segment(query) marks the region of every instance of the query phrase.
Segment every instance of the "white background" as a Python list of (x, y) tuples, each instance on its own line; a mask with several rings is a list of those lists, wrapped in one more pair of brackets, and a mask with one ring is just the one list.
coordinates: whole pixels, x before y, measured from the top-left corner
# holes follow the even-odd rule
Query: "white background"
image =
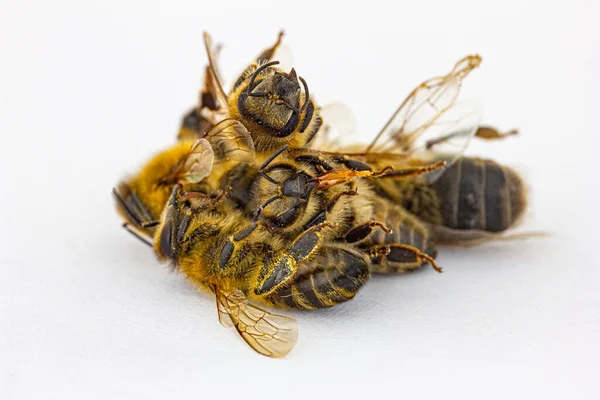
[[(443, 1), (367, 2), (359, 6), (304, 2), (244, 2), (236, 5), (218, 1), (164, 2), (81, 1), (3, 2), (0, 9), (0, 116), (2, 191), (0, 198), (0, 399), (206, 398), (276, 396), (283, 398), (380, 398), (599, 398), (600, 310), (599, 214), (597, 165), (600, 52), (599, 10), (596, 1)], [(471, 249), (443, 248), (438, 262), (446, 269), (441, 275), (428, 268), (406, 276), (374, 277), (352, 302), (323, 312), (292, 313), (299, 321), (301, 338), (288, 358), (276, 361), (256, 355), (234, 333), (219, 326), (214, 301), (159, 264), (149, 250), (122, 230), (109, 193), (112, 186), (151, 154), (173, 142), (181, 114), (195, 102), (205, 58), (200, 35), (204, 29), (225, 45), (221, 60), (225, 77), (231, 77), (274, 39), (279, 28), (286, 28), (285, 42), (293, 48), (298, 72), (305, 77), (319, 104), (341, 99), (354, 109), (363, 141), (374, 135), (409, 90), (424, 79), (446, 71), (463, 55), (477, 51), (485, 58), (481, 68), (472, 74), (465, 88), (482, 98), (486, 107), (485, 122), (506, 129), (518, 127), (522, 135), (497, 143), (474, 143), (470, 150), (515, 166), (527, 177), (532, 205), (521, 229), (551, 231), (551, 238), (497, 243)]]

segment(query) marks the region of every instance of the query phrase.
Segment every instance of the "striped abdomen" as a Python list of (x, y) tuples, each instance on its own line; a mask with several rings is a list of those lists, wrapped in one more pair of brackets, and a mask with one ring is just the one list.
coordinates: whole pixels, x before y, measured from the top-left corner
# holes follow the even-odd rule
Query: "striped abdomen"
[(526, 200), (523, 181), (514, 171), (491, 160), (463, 157), (445, 171), (441, 178), (432, 185), (438, 195), (440, 202), (440, 211), (443, 226), (456, 229), (475, 229), (493, 232), (501, 232), (512, 226), (523, 213), (526, 207)]
[(266, 300), (279, 307), (285, 307), (299, 309), (309, 309), (326, 308), (350, 300), (370, 277), (368, 261), (364, 255), (345, 246), (332, 244), (321, 247), (315, 257), (300, 263), (293, 278), (274, 292), (266, 296)]
[[(373, 219), (382, 222), (394, 232), (387, 234), (382, 230), (375, 231), (365, 242), (361, 243), (361, 247), (366, 250), (386, 245), (402, 244), (411, 246), (433, 258), (437, 257), (437, 251), (434, 244), (431, 239), (429, 229), (417, 218), (399, 206), (385, 199), (379, 198), (375, 198), (373, 206), (374, 212)], [(400, 254), (396, 254), (399, 250), (392, 246), (389, 254), (372, 258), (372, 273), (399, 273), (418, 268), (426, 264), (420, 260), (408, 261), (401, 259)]]

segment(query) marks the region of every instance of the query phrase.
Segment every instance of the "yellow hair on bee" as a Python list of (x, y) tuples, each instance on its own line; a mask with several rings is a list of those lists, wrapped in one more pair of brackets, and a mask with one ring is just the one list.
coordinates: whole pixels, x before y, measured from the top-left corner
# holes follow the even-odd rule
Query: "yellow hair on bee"
[(185, 158), (194, 142), (190, 140), (179, 142), (173, 146), (157, 154), (142, 168), (138, 174), (127, 179), (125, 183), (131, 192), (135, 193), (152, 216), (157, 220), (160, 215), (173, 189), (173, 184), (163, 184), (162, 181), (171, 174), (178, 165)]

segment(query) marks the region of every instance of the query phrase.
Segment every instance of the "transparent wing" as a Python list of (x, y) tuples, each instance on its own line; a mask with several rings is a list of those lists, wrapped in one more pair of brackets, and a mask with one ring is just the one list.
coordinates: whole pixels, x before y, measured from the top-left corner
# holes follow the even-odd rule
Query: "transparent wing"
[(287, 45), (281, 43), (284, 32), (280, 30), (276, 41), (273, 45), (265, 49), (248, 65), (244, 69), (241, 73), (237, 75), (239, 77), (235, 80), (234, 87), (246, 78), (248, 78), (256, 69), (259, 66), (272, 61), (279, 61), (277, 68), (286, 72), (292, 69), (294, 62), (291, 50)]
[(282, 69), (285, 71), (291, 70), (294, 65), (294, 61), (291, 49), (287, 45), (282, 43), (282, 39), (285, 31), (281, 30), (278, 35), (276, 42), (270, 47), (262, 51), (259, 56), (256, 57), (256, 63), (260, 65), (272, 61), (280, 61), (278, 68)]
[(214, 154), (211, 146), (207, 140), (200, 138), (192, 145), (183, 165), (182, 170), (178, 177), (178, 181), (183, 184), (188, 183), (198, 183), (211, 173), (214, 160)]
[(211, 173), (214, 160), (214, 153), (212, 147), (206, 139), (198, 139), (191, 145), (190, 149), (184, 158), (178, 164), (172, 173), (164, 178), (166, 182), (183, 184), (192, 183), (198, 183)]
[(430, 79), (422, 83), (410, 93), (373, 141), (367, 148), (367, 152), (395, 152), (416, 154), (438, 152), (443, 153), (446, 160), (450, 164), (460, 156), (477, 130), (481, 116), (481, 107), (475, 102), (459, 101), (459, 95), (463, 80), (471, 71), (479, 66), (481, 62), (481, 57), (477, 55), (469, 55), (458, 61), (450, 72), (446, 75)]
[[(462, 156), (471, 140), (478, 130), (482, 115), (482, 109), (478, 103), (474, 101), (465, 101), (457, 103), (445, 113), (438, 123), (430, 128), (426, 135), (421, 136), (416, 142), (410, 152), (415, 157), (421, 159), (438, 160), (442, 160), (446, 162), (447, 166), (451, 166), (458, 158)], [(436, 170), (426, 176), (428, 182), (432, 183), (443, 175), (444, 170)]]
[(332, 149), (339, 148), (344, 145), (356, 142), (356, 119), (351, 109), (342, 103), (331, 103), (320, 108), (319, 113), (323, 122), (314, 139), (310, 144), (310, 148), (315, 149)]
[(218, 313), (219, 323), (226, 328), (230, 328), (234, 327), (234, 323), (231, 317), (228, 309), (226, 306), (226, 302), (221, 301), (220, 296), (216, 293), (216, 301)]
[(211, 37), (208, 32), (204, 32), (204, 44), (208, 59), (207, 73), (206, 78), (212, 81), (209, 85), (205, 83), (205, 86), (213, 88), (215, 99), (217, 103), (214, 109), (226, 107), (227, 101), (227, 96), (224, 90), (217, 63), (217, 57), (216, 55), (217, 51), (213, 46)]
[[(257, 352), (268, 357), (282, 357), (289, 353), (296, 343), (298, 332), (296, 319), (271, 313), (249, 303), (241, 291), (237, 290), (230, 292), (226, 292), (216, 288), (216, 294), (220, 321), (225, 326), (233, 325), (245, 341)], [(232, 323), (227, 322), (226, 316)]]
[[(204, 107), (210, 110), (218, 110), (224, 107), (226, 104), (220, 104), (218, 99), (220, 95), (218, 85), (217, 87), (217, 82), (222, 82), (220, 75), (215, 80), (212, 70), (219, 68), (215, 65), (211, 66), (209, 58), (209, 64), (205, 65), (204, 83), (200, 95), (199, 104)], [(220, 47), (219, 46), (212, 55), (214, 63), (220, 51)], [(218, 70), (216, 74), (220, 74)]]
[[(185, 114), (183, 118), (178, 136), (178, 140), (186, 140), (201, 137), (215, 124), (224, 118), (227, 112), (226, 103), (224, 103), (217, 82), (221, 81), (220, 77), (215, 80), (212, 70), (218, 67), (209, 63), (205, 66), (205, 70), (203, 80), (203, 85), (199, 93), (198, 104)], [(221, 47), (217, 47), (212, 55), (214, 63), (215, 62)], [(219, 70), (215, 72), (219, 75)]]
[(219, 122), (208, 131), (204, 138), (209, 142), (214, 153), (215, 162), (222, 161), (253, 162), (255, 153), (253, 141), (248, 131), (243, 124), (236, 120), (229, 118)]

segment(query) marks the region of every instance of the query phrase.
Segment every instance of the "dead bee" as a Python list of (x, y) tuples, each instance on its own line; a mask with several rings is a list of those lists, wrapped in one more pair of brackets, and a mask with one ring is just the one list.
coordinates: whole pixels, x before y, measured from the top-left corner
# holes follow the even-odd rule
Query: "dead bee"
[[(416, 175), (407, 179), (379, 179), (372, 182), (373, 189), (377, 195), (403, 207), (428, 225), (434, 242), (441, 243), (471, 245), (494, 239), (523, 236), (509, 236), (502, 233), (516, 224), (525, 211), (527, 204), (525, 186), (521, 177), (511, 169), (490, 160), (461, 156), (473, 136), (492, 141), (516, 134), (515, 130), (503, 133), (493, 128), (479, 125), (480, 114), (475, 104), (459, 100), (459, 94), (464, 78), (474, 69), (480, 65), (481, 59), (477, 54), (460, 59), (448, 74), (430, 79), (417, 86), (402, 103), (370, 145), (366, 146), (355, 145), (341, 149), (347, 156), (364, 163), (373, 169), (417, 159), (421, 163), (427, 162), (446, 161), (448, 166), (423, 175)], [(323, 148), (322, 141), (330, 148), (336, 138), (318, 136), (312, 147), (316, 149)], [(317, 156), (321, 158), (329, 156), (327, 151), (321, 151)], [(349, 119), (341, 115), (337, 119)]]
[[(210, 289), (215, 293), (221, 321), (225, 326), (235, 326), (243, 338), (259, 353), (274, 357), (285, 355), (292, 347), (296, 339), (296, 326), (292, 319), (272, 314), (253, 305), (249, 301), (285, 308), (310, 309), (329, 307), (350, 300), (369, 278), (372, 269), (370, 258), (390, 255), (400, 258), (392, 262), (420, 264), (430, 262), (435, 266), (433, 259), (408, 245), (386, 243), (370, 248), (360, 249), (357, 244), (368, 238), (376, 227), (391, 233), (383, 224), (370, 220), (360, 223), (353, 218), (334, 220), (345, 212), (333, 210), (343, 195), (356, 196), (356, 193), (340, 193), (330, 200), (331, 205), (322, 220), (314, 221), (287, 235), (271, 230), (262, 220), (250, 219), (240, 210), (221, 200), (221, 196), (212, 196), (206, 193), (183, 191), (183, 184), (177, 183), (161, 217), (161, 221), (154, 237), (154, 248), (161, 260), (169, 261), (199, 287)], [(282, 195), (294, 197), (302, 190), (309, 201), (316, 191), (330, 191), (358, 178), (376, 177), (384, 173), (360, 174), (347, 169), (330, 171), (311, 178), (310, 182), (295, 179), (283, 181), (280, 185)], [(262, 173), (281, 151), (269, 158), (261, 168)]]
[(292, 349), (297, 337), (297, 327), (294, 319), (272, 314), (255, 306), (250, 302), (261, 302), (270, 306), (304, 309), (329, 307), (351, 299), (370, 276), (368, 261), (365, 255), (350, 245), (325, 240), (323, 232), (335, 225), (327, 223), (320, 224), (304, 231), (292, 241), (284, 240), (261, 225), (251, 223), (244, 227), (245, 216), (238, 209), (219, 206), (212, 200), (201, 195), (182, 192), (182, 185), (176, 185), (163, 215), (155, 238), (154, 247), (160, 259), (171, 263), (199, 287), (212, 290), (216, 296), (220, 322), (227, 327), (235, 326), (239, 333), (251, 347), (261, 354), (273, 357), (283, 356)]

